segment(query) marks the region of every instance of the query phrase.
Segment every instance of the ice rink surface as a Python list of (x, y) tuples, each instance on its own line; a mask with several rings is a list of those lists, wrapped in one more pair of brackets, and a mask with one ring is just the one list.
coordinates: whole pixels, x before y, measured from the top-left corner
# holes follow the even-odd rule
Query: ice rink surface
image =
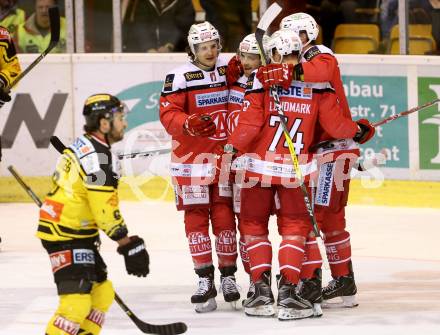
[[(359, 308), (343, 310), (324, 310), (323, 318), (284, 322), (280, 322), (276, 319), (259, 319), (245, 316), (242, 310), (234, 311), (223, 300), (221, 295), (217, 298), (218, 308), (214, 313), (196, 314), (189, 300), (195, 289), (197, 279), (192, 269), (192, 264), (184, 234), (183, 215), (177, 212), (172, 203), (156, 202), (123, 202), (121, 208), (131, 234), (138, 234), (144, 238), (151, 258), (150, 275), (146, 278), (131, 277), (126, 274), (122, 257), (115, 252), (116, 246), (114, 242), (103, 236), (102, 254), (108, 265), (109, 277), (113, 282), (116, 290), (128, 306), (144, 321), (157, 324), (183, 320), (189, 326), (188, 334), (208, 335), (257, 334), (337, 334), (358, 335), (362, 334), (431, 335), (440, 335), (440, 210), (357, 206), (349, 206), (347, 214), (348, 226), (352, 236), (353, 260), (358, 291)], [(56, 288), (53, 282), (48, 258), (34, 234), (37, 224), (38, 209), (32, 204), (0, 204), (0, 235), (3, 239), (0, 255), (0, 335), (29, 335), (44, 334), (46, 324), (57, 306)], [(115, 302), (107, 315), (102, 335), (132, 335), (141, 334)], [(248, 279), (239, 262), (238, 281), (242, 288), (242, 296), (247, 293)], [(279, 243), (275, 223), (271, 221), (271, 233), (274, 252), (277, 252)], [(329, 279), (329, 270), (324, 266), (324, 285)], [(216, 281), (218, 289), (219, 275), (217, 270)], [(272, 273), (278, 271), (276, 263)], [(273, 289), (276, 296), (275, 283)]]

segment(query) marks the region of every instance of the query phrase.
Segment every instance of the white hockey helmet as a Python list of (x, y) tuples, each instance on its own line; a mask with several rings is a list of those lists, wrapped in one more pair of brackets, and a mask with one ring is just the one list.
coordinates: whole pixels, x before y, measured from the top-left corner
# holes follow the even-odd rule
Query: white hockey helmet
[(283, 18), (280, 24), (280, 29), (289, 29), (295, 31), (299, 35), (300, 31), (306, 31), (309, 41), (312, 41), (317, 39), (319, 33), (319, 29), (317, 24), (314, 18), (310, 15), (306, 13), (295, 13)]
[(191, 25), (188, 35), (188, 43), (191, 51), (195, 56), (195, 45), (209, 41), (218, 40), (219, 48), (221, 48), (220, 41), (220, 36), (218, 31), (212, 24), (207, 21)]
[(273, 49), (276, 49), (281, 56), (281, 57), (289, 55), (295, 52), (300, 53), (302, 49), (302, 45), (301, 40), (298, 34), (292, 30), (286, 29), (282, 29), (275, 32), (271, 35), (269, 44), (270, 52), (270, 57), (273, 63), (274, 61), (272, 57), (273, 55)]
[(239, 45), (239, 51), (241, 52), (255, 54), (259, 54), (259, 49), (257, 41), (255, 37), (255, 34), (252, 33), (243, 38)]

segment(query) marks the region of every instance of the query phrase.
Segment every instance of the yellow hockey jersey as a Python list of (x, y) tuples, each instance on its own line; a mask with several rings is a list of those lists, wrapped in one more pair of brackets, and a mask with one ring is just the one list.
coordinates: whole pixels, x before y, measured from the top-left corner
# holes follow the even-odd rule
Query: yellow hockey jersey
[(120, 212), (118, 194), (118, 161), (111, 152), (108, 143), (94, 136), (86, 134), (76, 139), (73, 144), (66, 148), (60, 157), (56, 166), (56, 170), (53, 176), (53, 189), (46, 197), (40, 210), (39, 223), (37, 235), (40, 239), (50, 241), (65, 241), (73, 239), (90, 238), (98, 235), (99, 228), (103, 231), (113, 240), (117, 240), (126, 236), (128, 231)]
[(6, 28), (0, 26), (0, 79), (4, 87), (11, 88), (11, 83), (21, 72), (21, 68), (16, 54), (16, 50), (13, 42), (9, 32)]

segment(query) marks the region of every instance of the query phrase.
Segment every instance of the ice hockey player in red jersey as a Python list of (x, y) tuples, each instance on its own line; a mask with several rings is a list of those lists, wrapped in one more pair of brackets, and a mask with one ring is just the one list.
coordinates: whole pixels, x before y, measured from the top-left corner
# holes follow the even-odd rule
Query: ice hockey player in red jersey
[(185, 230), (196, 273), (199, 277), (197, 290), (191, 298), (197, 312), (208, 312), (217, 308), (215, 298), (217, 294), (214, 282), (214, 269), (212, 257), (211, 239), (209, 233), (209, 221), (212, 225), (212, 231), (216, 238), (215, 245), (221, 277), (221, 288), (225, 301), (233, 303), (240, 298), (235, 279), (237, 252), (235, 217), (232, 208), (232, 190), (229, 184), (221, 185), (217, 182), (216, 163), (214, 151), (217, 146), (226, 143), (227, 135), (226, 119), (227, 115), (228, 89), (226, 78), (227, 61), (218, 55), (221, 49), (219, 32), (208, 22), (191, 25), (188, 36), (190, 61), (167, 74), (165, 80), (160, 100), (160, 120), (167, 132), (172, 135), (173, 147), (171, 167), (171, 176), (175, 186), (177, 209), (184, 211)]
[[(278, 282), (278, 319), (287, 320), (306, 318), (313, 315), (312, 304), (298, 295), (296, 291), (302, 263), (306, 238), (311, 230), (311, 226), (301, 191), (298, 186), (288, 148), (285, 141), (280, 123), (280, 116), (275, 107), (275, 101), (270, 91), (264, 89), (259, 80), (252, 74), (248, 82), (248, 86), (237, 126), (224, 149), (225, 154), (246, 153), (245, 176), (241, 193), (241, 209), (240, 218), (241, 230), (245, 236), (246, 246), (249, 254), (251, 275), (255, 285), (255, 293), (244, 302), (245, 314), (253, 316), (270, 316), (275, 314), (274, 299), (271, 289), (272, 245), (268, 238), (268, 220), (270, 215), (272, 200), (276, 191), (280, 201), (277, 213), (278, 230), (282, 238), (278, 255), (280, 271)], [(336, 94), (324, 84), (311, 84), (293, 80), (289, 86), (276, 88), (285, 117), (283, 117), (291, 134), (304, 176), (313, 171), (313, 163), (308, 160), (309, 148), (314, 138), (317, 123), (334, 137), (363, 139), (371, 132), (370, 128), (361, 128), (354, 122), (345, 118), (337, 102)], [(286, 64), (296, 64), (302, 46), (298, 35), (290, 30), (281, 30), (271, 35), (272, 62)]]
[[(317, 183), (315, 206), (315, 211), (318, 222), (324, 234), (327, 256), (333, 279), (322, 291), (323, 307), (352, 307), (357, 306), (355, 295), (357, 291), (352, 268), (351, 256), (350, 233), (346, 231), (345, 210), (347, 203), (351, 169), (359, 157), (359, 146), (351, 139), (335, 137), (322, 129), (315, 142), (332, 141), (324, 147), (317, 150), (317, 154), (324, 154)], [(291, 29), (299, 35), (304, 45), (301, 62), (296, 65), (289, 65), (287, 69), (275, 64), (271, 64), (261, 69), (257, 75), (265, 87), (276, 85), (287, 86), (292, 79), (308, 82), (328, 82), (335, 91), (345, 119), (351, 120), (351, 114), (343, 87), (338, 63), (332, 51), (323, 45), (313, 45), (319, 33), (319, 28), (313, 17), (305, 13), (297, 13), (285, 17), (280, 24), (280, 29)], [(322, 261), (315, 238), (311, 237), (307, 242), (306, 255), (301, 276), (303, 283), (303, 289), (302, 296), (313, 300), (322, 298), (316, 292), (316, 288), (321, 287), (321, 268)], [(362, 127), (369, 127), (368, 120), (362, 119), (357, 122)], [(331, 184), (330, 192), (324, 191)], [(331, 303), (341, 298), (342, 302)], [(370, 136), (366, 141), (375, 134), (371, 132)]]
[[(228, 64), (227, 77), (229, 89), (228, 110), (227, 124), (228, 136), (232, 134), (238, 123), (239, 116), (241, 109), (248, 79), (252, 72), (261, 66), (261, 61), (259, 48), (254, 34), (249, 34), (239, 43), (238, 54), (232, 57)], [(233, 208), (239, 222), (240, 204), (240, 184), (234, 182), (236, 175), (242, 173), (243, 157), (237, 157), (232, 166)], [(245, 244), (244, 238), (242, 233), (240, 233), (239, 246), (239, 250), (245, 272), (250, 275), (249, 259)], [(248, 296), (253, 293), (255, 287), (251, 279), (250, 282)], [(240, 229), (240, 223), (237, 228)], [(238, 181), (241, 178), (237, 177)]]

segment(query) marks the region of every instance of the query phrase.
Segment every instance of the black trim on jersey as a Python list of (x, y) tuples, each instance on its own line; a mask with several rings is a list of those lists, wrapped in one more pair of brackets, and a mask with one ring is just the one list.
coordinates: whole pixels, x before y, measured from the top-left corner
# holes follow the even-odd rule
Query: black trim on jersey
[(71, 235), (88, 236), (97, 234), (98, 233), (98, 229), (97, 228), (89, 229), (78, 230), (66, 227), (58, 224), (56, 225), (52, 222), (41, 219), (39, 221), (52, 226), (57, 233), (61, 236), (66, 237), (71, 237), (61, 234), (63, 233)]
[(249, 94), (256, 93), (260, 93), (265, 92), (265, 89), (263, 88), (258, 88), (260, 89), (250, 90), (246, 90), (244, 95), (247, 96)]
[(233, 84), (232, 88), (234, 88), (234, 86), (241, 87), (239, 88), (245, 89), (247, 88), (247, 84), (241, 83), (237, 81)]
[(53, 234), (51, 229), (49, 227), (39, 224), (37, 230), (38, 231), (43, 233), (52, 235)]
[(196, 90), (200, 90), (210, 88), (215, 88), (227, 86), (226, 83), (227, 82), (219, 82), (221, 83), (208, 84), (202, 85), (190, 86), (185, 88), (179, 89), (175, 91), (171, 92), (162, 92), (160, 96), (165, 97), (171, 94), (174, 94), (182, 92), (187, 92)]
[(322, 53), (317, 46), (312, 46), (314, 47), (309, 48), (306, 52), (303, 57), (307, 60), (305, 61), (309, 61), (317, 55)]
[[(86, 185), (86, 189), (90, 191), (101, 192), (107, 193), (111, 193), (115, 191), (115, 189), (109, 190), (99, 189), (88, 187)], [(93, 185), (90, 184), (86, 184), (91, 186)], [(101, 186), (103, 185), (98, 185)]]
[(313, 88), (312, 91), (312, 93), (320, 94), (328, 92), (329, 93), (335, 93), (334, 89), (330, 88), (321, 89)]

